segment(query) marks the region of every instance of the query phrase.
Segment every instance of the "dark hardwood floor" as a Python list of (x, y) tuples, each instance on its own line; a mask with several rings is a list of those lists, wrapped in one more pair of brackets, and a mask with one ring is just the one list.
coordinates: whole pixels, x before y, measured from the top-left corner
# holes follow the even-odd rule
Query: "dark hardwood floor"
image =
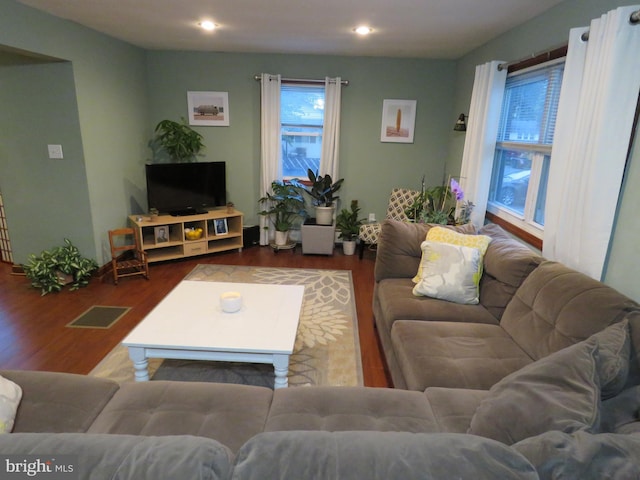
[[(150, 280), (146, 281), (141, 277), (122, 278), (117, 286), (113, 284), (110, 274), (101, 279), (93, 279), (88, 287), (72, 292), (65, 290), (59, 293), (41, 296), (40, 291), (31, 287), (26, 277), (11, 274), (11, 265), (0, 263), (0, 368), (56, 371), (85, 374), (92, 370), (161, 299), (199, 263), (352, 270), (365, 386), (390, 387), (373, 321), (372, 307), (373, 279), (375, 252), (366, 251), (362, 261), (356, 256), (344, 256), (338, 247), (333, 256), (302, 255), (300, 250), (275, 253), (268, 247), (251, 247), (244, 250), (191, 258), (186, 260), (150, 264)], [(130, 311), (109, 329), (69, 328), (65, 326), (93, 305), (132, 307)]]

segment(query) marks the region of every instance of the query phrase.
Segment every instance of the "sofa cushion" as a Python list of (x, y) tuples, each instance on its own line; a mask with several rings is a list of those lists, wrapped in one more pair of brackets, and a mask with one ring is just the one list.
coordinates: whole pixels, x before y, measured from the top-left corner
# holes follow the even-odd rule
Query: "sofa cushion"
[(237, 454), (233, 475), (233, 480), (296, 479), (327, 478), (338, 479), (431, 479), (460, 478), (480, 480), (537, 479), (537, 475), (532, 465), (514, 450), (487, 439), (462, 434), (414, 434), (403, 432), (271, 432), (258, 435), (245, 444)]
[(640, 436), (636, 435), (606, 434), (592, 434), (583, 431), (579, 431), (569, 434), (557, 431), (548, 431), (537, 436), (523, 440), (513, 445), (513, 449), (523, 454), (536, 468), (541, 480), (564, 479), (595, 480), (607, 479), (616, 480), (640, 479)]
[(636, 426), (640, 426), (640, 385), (626, 389), (615, 397), (603, 401), (601, 407), (601, 413), (600, 432), (605, 433), (629, 433), (636, 430)]
[[(481, 255), (477, 273), (478, 280), (481, 277), (483, 269), (483, 257), (491, 241), (491, 237), (484, 235), (473, 235), (461, 233), (452, 228), (448, 228), (441, 226), (434, 226), (428, 230), (426, 237), (426, 241), (435, 242), (468, 247), (477, 249)], [(422, 257), (417, 274), (413, 279), (414, 283), (418, 283), (421, 279), (424, 260), (424, 247), (421, 245), (423, 252)]]
[(379, 307), (379, 315), (376, 311), (376, 320), (382, 320), (386, 325), (386, 330), (390, 332), (393, 324), (396, 320), (420, 320), (429, 322), (438, 321), (484, 323), (497, 325), (498, 321), (481, 305), (472, 305), (458, 304), (428, 297), (420, 297), (413, 295), (414, 284), (409, 278), (403, 279), (387, 279), (380, 282), (374, 287), (375, 302)]
[(458, 322), (431, 322), (398, 320), (394, 323), (391, 334), (392, 345), (399, 365), (409, 389), (423, 391), (428, 387), (468, 388), (486, 390), (507, 375), (534, 361), (497, 325), (477, 324)]
[(426, 241), (422, 245), (422, 259), (420, 263), (419, 278), (413, 290), (413, 294), (419, 296), (427, 296), (457, 303), (468, 304), (475, 304), (479, 303), (478, 294), (478, 288), (481, 271), (482, 257), (480, 251), (476, 248)]
[(440, 431), (450, 433), (466, 433), (470, 425), (471, 419), (480, 403), (488, 394), (488, 390), (453, 388), (429, 387), (424, 392), (430, 404), (438, 425)]
[(14, 432), (85, 432), (119, 388), (116, 382), (106, 379), (74, 374), (51, 372), (11, 370), (2, 370), (0, 374), (21, 386), (23, 394), (17, 413), (13, 430)]
[(472, 419), (468, 433), (488, 437), (510, 445), (526, 438), (534, 436), (549, 430), (559, 430), (569, 433), (582, 429), (590, 431), (599, 427), (600, 392), (598, 370), (598, 344), (596, 340), (591, 339), (566, 348), (527, 366), (503, 379), (491, 388), (487, 396), (480, 404)]
[(595, 334), (590, 337), (597, 340), (599, 348), (599, 360), (598, 364), (600, 381), (601, 397), (605, 399), (613, 397), (622, 391), (626, 383), (629, 370), (630, 354), (630, 343), (628, 323), (627, 318), (619, 322), (614, 324)]
[(527, 277), (507, 307), (501, 321), (502, 326), (522, 348), (533, 358), (537, 360), (570, 345), (577, 343), (602, 330), (611, 324), (619, 322), (631, 311), (639, 309), (637, 304), (612, 288), (585, 275), (556, 262), (545, 261)]
[(124, 384), (96, 419), (88, 432), (155, 436), (172, 435), (196, 435), (215, 439), (235, 451), (248, 439), (263, 429), (272, 398), (273, 390), (265, 387), (197, 382), (155, 381)]
[(478, 230), (479, 234), (490, 236), (492, 240), (488, 247), (484, 257), (484, 269), (480, 284), (480, 302), (495, 318), (500, 319), (507, 305), (511, 300), (516, 291), (528, 276), (544, 260), (539, 254), (507, 234), (502, 228), (494, 224), (487, 224)]
[(274, 392), (273, 400), (264, 431), (297, 430), (323, 430), (332, 431), (355, 430), (381, 431), (434, 432), (439, 431), (429, 403), (422, 393), (383, 388), (341, 387), (282, 388)]
[[(413, 278), (418, 270), (421, 256), (421, 244), (425, 240), (428, 230), (435, 225), (430, 224), (410, 223), (387, 219), (382, 222), (374, 273), (376, 283), (385, 278)], [(461, 233), (472, 234), (476, 233), (475, 227), (471, 224), (459, 226), (446, 226)]]
[(142, 479), (167, 480), (183, 479), (224, 480), (230, 477), (232, 467), (233, 455), (229, 449), (214, 440), (200, 437), (186, 436), (154, 437), (119, 435), (95, 435), (84, 433), (22, 433), (11, 435), (10, 439), (0, 439), (0, 451), (5, 455), (36, 455), (41, 458), (45, 455), (53, 455), (62, 467), (64, 458), (69, 458), (73, 472), (53, 474), (49, 477), (60, 478), (138, 480)]

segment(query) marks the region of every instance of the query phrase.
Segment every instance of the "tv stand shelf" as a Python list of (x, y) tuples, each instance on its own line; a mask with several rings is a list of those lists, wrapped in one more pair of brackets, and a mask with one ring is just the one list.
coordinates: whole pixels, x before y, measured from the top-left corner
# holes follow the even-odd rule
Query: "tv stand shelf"
[[(230, 210), (225, 207), (211, 210), (206, 213), (183, 216), (160, 215), (152, 220), (147, 216), (132, 215), (128, 217), (136, 232), (142, 248), (147, 254), (149, 262), (155, 262), (182, 258), (237, 249), (240, 253), (243, 246), (243, 213), (234, 209)], [(185, 236), (185, 228), (201, 228), (203, 233), (201, 238), (194, 240), (188, 240)], [(226, 221), (226, 233), (219, 233), (216, 225), (218, 220)]]

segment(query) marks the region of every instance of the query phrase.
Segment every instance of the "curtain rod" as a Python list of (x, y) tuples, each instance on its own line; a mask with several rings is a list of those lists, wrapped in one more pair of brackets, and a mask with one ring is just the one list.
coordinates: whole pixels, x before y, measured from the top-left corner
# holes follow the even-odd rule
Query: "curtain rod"
[[(640, 22), (640, 10), (633, 12), (630, 15), (629, 22), (633, 25), (639, 24)], [(588, 30), (581, 35), (581, 40), (585, 42), (589, 40), (589, 30)]]
[(527, 66), (526, 64), (533, 62), (536, 63), (542, 63), (542, 61), (549, 61), (566, 56), (567, 44), (563, 44), (550, 49), (533, 53), (526, 57), (510, 62), (502, 63), (497, 66), (499, 72), (506, 69), (510, 72), (514, 70), (512, 68), (524, 63), (523, 68)]
[[(503, 63), (498, 65), (498, 70), (500, 71), (506, 68), (509, 68), (515, 65), (544, 55), (548, 55), (550, 56), (549, 60), (554, 59), (550, 57), (552, 54), (562, 48), (566, 48), (566, 45), (562, 45), (551, 49), (536, 53), (522, 59), (511, 62)], [(634, 25), (640, 24), (640, 10), (635, 11), (630, 14), (629, 22)], [(589, 37), (589, 32), (588, 30), (582, 34), (581, 39), (584, 41), (588, 41)]]
[[(294, 83), (305, 84), (324, 84), (326, 80), (322, 79), (308, 79), (286, 78), (281, 78), (282, 82)], [(345, 86), (349, 86), (349, 80), (341, 80), (341, 85)], [(261, 80), (261, 75), (254, 75), (254, 78), (257, 82)]]

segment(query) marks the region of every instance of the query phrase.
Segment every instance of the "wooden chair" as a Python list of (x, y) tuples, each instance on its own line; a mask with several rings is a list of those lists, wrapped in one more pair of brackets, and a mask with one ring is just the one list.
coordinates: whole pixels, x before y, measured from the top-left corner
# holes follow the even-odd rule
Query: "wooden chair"
[(119, 277), (142, 275), (149, 280), (147, 253), (140, 248), (139, 241), (137, 236), (133, 228), (122, 228), (109, 231), (109, 239), (111, 251), (114, 282), (117, 286)]

